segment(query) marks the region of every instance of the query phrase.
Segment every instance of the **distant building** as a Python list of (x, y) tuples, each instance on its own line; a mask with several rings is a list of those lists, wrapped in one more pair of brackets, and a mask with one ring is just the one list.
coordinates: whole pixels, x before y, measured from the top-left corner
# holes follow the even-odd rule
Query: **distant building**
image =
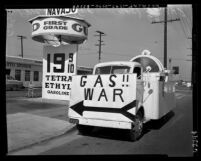
[(173, 66), (172, 69), (173, 73), (173, 77), (175, 81), (177, 81), (181, 80), (179, 70), (179, 66)]
[[(10, 75), (13, 77), (17, 80), (22, 81), (24, 86), (27, 87), (30, 81), (32, 81), (35, 86), (41, 87), (42, 85), (42, 60), (39, 60), (24, 58), (12, 56), (6, 56), (6, 75)], [(92, 74), (93, 68), (78, 66), (77, 73), (79, 75)]]

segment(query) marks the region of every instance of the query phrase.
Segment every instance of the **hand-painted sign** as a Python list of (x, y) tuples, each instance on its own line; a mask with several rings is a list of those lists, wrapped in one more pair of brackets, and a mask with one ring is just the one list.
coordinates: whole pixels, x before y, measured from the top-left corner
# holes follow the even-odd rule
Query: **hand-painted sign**
[(46, 9), (46, 15), (53, 16), (57, 15), (58, 16), (67, 15), (72, 14), (76, 14), (77, 13), (77, 9), (75, 8), (48, 8), (50, 9)]
[(42, 97), (45, 98), (52, 99), (65, 100), (69, 100), (71, 87), (72, 79), (72, 75), (76, 74), (76, 63), (77, 45), (63, 45), (59, 47), (48, 46), (44, 46), (43, 61), (43, 74)]
[(130, 103), (126, 105), (121, 108), (116, 108), (100, 107), (95, 107), (85, 106), (83, 105), (83, 101), (80, 102), (70, 107), (72, 109), (80, 115), (82, 116), (84, 111), (102, 112), (113, 113), (118, 113), (123, 115), (131, 120), (135, 121), (135, 115), (130, 113), (131, 112), (127, 112), (131, 109), (134, 108), (136, 108), (136, 100), (135, 100)]
[[(32, 39), (36, 41), (38, 41), (44, 43), (48, 41), (61, 41), (68, 43), (80, 44), (81, 43), (87, 39), (88, 33), (88, 27), (91, 25), (85, 21), (81, 19), (64, 16), (39, 16), (35, 18), (34, 18), (28, 21), (32, 23)], [(51, 38), (51, 40), (49, 40), (48, 36), (46, 35), (51, 35), (52, 37), (54, 36), (55, 38)]]
[(118, 75), (112, 74), (114, 75), (102, 75), (86, 76), (82, 76), (80, 79), (80, 87), (83, 88), (84, 93), (84, 105), (89, 106), (111, 107), (114, 108), (119, 107), (119, 108), (124, 106), (124, 105), (128, 103), (135, 98), (136, 93), (134, 92), (131, 96), (130, 93), (137, 86), (133, 83), (130, 82), (135, 82), (135, 78), (134, 75), (132, 75), (126, 74), (128, 75), (116, 74)]
[[(120, 113), (124, 115), (128, 115), (128, 111), (130, 110), (134, 110), (135, 112), (136, 103), (136, 74), (114, 74), (110, 75), (93, 75), (73, 76), (70, 104), (70, 108), (76, 112), (77, 114), (82, 115), (88, 111), (101, 112), (116, 113)], [(71, 116), (73, 115), (72, 113)], [(112, 116), (115, 117), (117, 116)]]

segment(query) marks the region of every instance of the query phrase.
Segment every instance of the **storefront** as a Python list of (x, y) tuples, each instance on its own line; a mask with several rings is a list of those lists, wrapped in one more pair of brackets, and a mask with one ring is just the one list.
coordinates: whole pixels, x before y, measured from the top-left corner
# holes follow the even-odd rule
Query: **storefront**
[[(42, 87), (42, 60), (37, 60), (24, 58), (12, 56), (6, 56), (6, 75), (10, 75), (17, 80), (22, 81), (24, 86), (25, 86), (26, 88), (31, 80), (35, 87)], [(78, 67), (77, 72), (79, 74), (91, 74), (92, 72), (92, 68), (84, 67)]]

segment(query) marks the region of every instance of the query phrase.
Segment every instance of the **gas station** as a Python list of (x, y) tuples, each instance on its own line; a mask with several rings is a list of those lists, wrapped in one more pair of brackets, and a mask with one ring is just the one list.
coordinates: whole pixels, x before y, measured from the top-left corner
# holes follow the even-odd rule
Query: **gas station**
[[(144, 140), (149, 139), (144, 133), (145, 126), (151, 122), (150, 125), (155, 121), (160, 121), (167, 115), (174, 113), (175, 120), (170, 120), (170, 124), (167, 129), (160, 128), (154, 131), (154, 137), (156, 140), (156, 144), (159, 144), (158, 140), (163, 141), (162, 136), (165, 136), (174, 138), (171, 127), (178, 117), (183, 116), (179, 114), (177, 106), (181, 102), (176, 102), (175, 80), (172, 70), (167, 69), (167, 64), (163, 64), (152, 52), (146, 49), (142, 50), (141, 53), (135, 53), (136, 56), (125, 61), (114, 61), (98, 63), (94, 66), (93, 71), (85, 67), (78, 67), (77, 60), (79, 53), (78, 46), (84, 43), (88, 38), (88, 28), (92, 25), (85, 20), (71, 15), (65, 15), (70, 10), (64, 9), (46, 9), (46, 15), (40, 15), (33, 18), (28, 21), (31, 25), (31, 36), (33, 40), (43, 45), (43, 55), (41, 79), (42, 81), (42, 98), (35, 102), (54, 104), (61, 103), (63, 112), (68, 120), (48, 119), (42, 116), (38, 117), (34, 116), (36, 114), (25, 115), (20, 113), (8, 116), (9, 130), (9, 145), (12, 150), (16, 148), (18, 143), (22, 143), (39, 140), (43, 140), (43, 131), (48, 139), (48, 134), (52, 133), (50, 137), (58, 136), (75, 127), (78, 131), (75, 136), (86, 138), (85, 135), (90, 137), (93, 130), (99, 127), (124, 130), (128, 131), (129, 141), (135, 141), (133, 145), (141, 142), (147, 144)], [(22, 132), (27, 129), (30, 133), (30, 138), (22, 140), (24, 136), (28, 136), (25, 132), (21, 135), (15, 135), (16, 130)], [(13, 118), (17, 119), (26, 118), (23, 128), (19, 122), (12, 122)], [(79, 68), (85, 70), (89, 70), (93, 73), (88, 75), (80, 73)], [(119, 140), (109, 137), (111, 142)], [(166, 131), (170, 129), (171, 132), (166, 135)], [(124, 138), (123, 130), (120, 137)], [(21, 131), (16, 128), (18, 125), (21, 129)], [(148, 143), (154, 144), (151, 139)], [(35, 128), (37, 123), (39, 128)], [(149, 132), (149, 137), (153, 134)], [(16, 136), (21, 136), (15, 140)], [(164, 144), (167, 142), (164, 139)], [(31, 137), (35, 138), (32, 140)]]

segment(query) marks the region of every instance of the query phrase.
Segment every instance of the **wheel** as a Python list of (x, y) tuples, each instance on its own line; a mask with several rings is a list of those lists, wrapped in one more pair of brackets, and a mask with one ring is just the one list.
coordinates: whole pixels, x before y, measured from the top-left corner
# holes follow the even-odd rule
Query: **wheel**
[(135, 141), (139, 139), (142, 135), (143, 131), (143, 117), (140, 111), (139, 110), (136, 116), (136, 118), (132, 125), (131, 130), (129, 132), (130, 139), (131, 141)]
[(79, 132), (79, 133), (83, 135), (88, 134), (93, 130), (93, 126), (89, 126), (77, 124), (76, 126)]

